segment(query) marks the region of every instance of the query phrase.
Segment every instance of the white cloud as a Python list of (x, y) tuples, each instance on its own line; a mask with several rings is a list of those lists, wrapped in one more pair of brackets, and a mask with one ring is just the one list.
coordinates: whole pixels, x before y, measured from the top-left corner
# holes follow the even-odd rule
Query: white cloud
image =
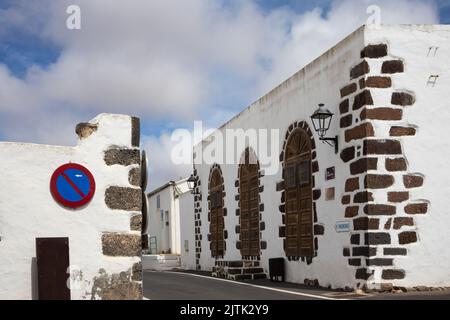
[(192, 173), (193, 167), (191, 163), (193, 147), (199, 143), (205, 138), (209, 136), (215, 129), (206, 125), (207, 124), (197, 122), (194, 130), (180, 129), (171, 133), (166, 131), (157, 136), (153, 135), (144, 135), (141, 139), (141, 146), (146, 152), (148, 158), (149, 168), (149, 174), (150, 178), (146, 189), (150, 191), (170, 181), (176, 181), (182, 178), (189, 177)]
[[(178, 123), (188, 123), (195, 119), (204, 119), (210, 127), (218, 125), (249, 101), (253, 100), (285, 79), (365, 22), (367, 6), (373, 4), (381, 6), (383, 23), (434, 23), (438, 21), (437, 9), (431, 0), (380, 0), (376, 1), (356, 0), (334, 1), (329, 12), (325, 13), (318, 9), (298, 14), (283, 8), (265, 13), (254, 1), (146, 0), (80, 0), (76, 3), (81, 7), (82, 31), (65, 29), (66, 9), (73, 1), (44, 0), (37, 2), (17, 0), (10, 10), (0, 10), (0, 41), (8, 31), (31, 34), (62, 48), (58, 61), (44, 69), (33, 65), (23, 79), (15, 78), (0, 61), (0, 132), (10, 140), (24, 140), (49, 143), (73, 143), (74, 137), (73, 130), (75, 123), (101, 112), (127, 113), (141, 116), (143, 125), (148, 120), (168, 119)], [(185, 171), (173, 166), (167, 160), (171, 144), (166, 135), (144, 138), (150, 157), (154, 157), (151, 181), (175, 179)]]
[(294, 73), (337, 43), (367, 21), (368, 16), (365, 11), (369, 5), (376, 5), (380, 7), (382, 24), (425, 24), (437, 23), (439, 20), (437, 8), (432, 1), (409, 0), (380, 0), (376, 1), (370, 0), (346, 0), (342, 1), (334, 1), (329, 12), (325, 13), (319, 8), (295, 17), (291, 21), (291, 31), (287, 36), (287, 40), (279, 49), (273, 59), (273, 63), (266, 76), (261, 78), (259, 89), (264, 93)]
[(170, 181), (175, 181), (188, 176), (192, 173), (192, 165), (176, 165), (171, 162), (171, 153), (172, 147), (176, 144), (171, 139), (171, 135), (167, 133), (163, 133), (159, 137), (153, 136), (146, 136), (142, 137), (142, 146), (146, 151), (149, 164), (149, 180), (147, 190), (152, 190)]

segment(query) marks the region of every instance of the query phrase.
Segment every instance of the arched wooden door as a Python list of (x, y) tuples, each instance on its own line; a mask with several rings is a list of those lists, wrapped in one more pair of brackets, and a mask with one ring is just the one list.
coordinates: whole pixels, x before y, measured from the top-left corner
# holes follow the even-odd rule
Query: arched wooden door
[(259, 166), (256, 161), (249, 161), (250, 155), (249, 149), (246, 149), (245, 154), (245, 162), (239, 166), (240, 173), (239, 178), (240, 202), (240, 232), (241, 254), (243, 258), (258, 257), (260, 256), (260, 223), (259, 200)]
[(286, 242), (285, 249), (287, 257), (313, 257), (314, 251), (313, 228), (313, 216), (311, 158), (311, 142), (309, 137), (306, 132), (301, 129), (297, 129), (291, 135), (286, 146), (284, 167), (285, 171), (286, 212)]
[(221, 172), (218, 168), (214, 168), (211, 174), (210, 179), (209, 187), (210, 209), (210, 246), (212, 257), (219, 258), (223, 257), (225, 252), (224, 229), (224, 214), (223, 209), (224, 205), (223, 196), (223, 180)]

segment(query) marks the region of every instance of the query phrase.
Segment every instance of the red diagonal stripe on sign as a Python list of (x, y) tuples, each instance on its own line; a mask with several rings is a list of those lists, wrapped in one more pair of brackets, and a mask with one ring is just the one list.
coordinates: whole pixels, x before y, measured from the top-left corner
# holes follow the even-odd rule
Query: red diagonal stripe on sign
[(64, 178), (72, 187), (83, 199), (85, 196), (82, 192), (74, 183), (63, 171), (61, 174)]

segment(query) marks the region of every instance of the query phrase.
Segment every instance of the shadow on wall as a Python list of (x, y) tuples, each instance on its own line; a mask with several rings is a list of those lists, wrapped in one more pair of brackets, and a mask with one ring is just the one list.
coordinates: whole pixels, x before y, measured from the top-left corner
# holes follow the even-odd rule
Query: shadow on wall
[(37, 261), (36, 257), (33, 257), (31, 260), (31, 294), (32, 300), (37, 300), (39, 299), (38, 290), (37, 268)]

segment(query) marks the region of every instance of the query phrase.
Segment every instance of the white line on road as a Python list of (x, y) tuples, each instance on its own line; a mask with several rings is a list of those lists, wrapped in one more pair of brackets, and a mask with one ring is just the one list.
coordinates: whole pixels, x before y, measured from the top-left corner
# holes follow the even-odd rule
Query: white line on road
[(291, 291), (282, 289), (275, 288), (263, 286), (240, 282), (231, 280), (212, 277), (195, 274), (189, 273), (178, 272), (168, 271), (150, 271), (146, 270), (146, 272), (153, 272), (155, 273), (160, 272), (177, 274), (193, 276), (213, 280), (227, 282), (234, 284), (252, 287), (257, 288), (274, 291), (284, 293), (312, 298), (327, 300), (349, 300), (347, 299), (334, 298), (318, 295), (308, 294), (295, 291)]

